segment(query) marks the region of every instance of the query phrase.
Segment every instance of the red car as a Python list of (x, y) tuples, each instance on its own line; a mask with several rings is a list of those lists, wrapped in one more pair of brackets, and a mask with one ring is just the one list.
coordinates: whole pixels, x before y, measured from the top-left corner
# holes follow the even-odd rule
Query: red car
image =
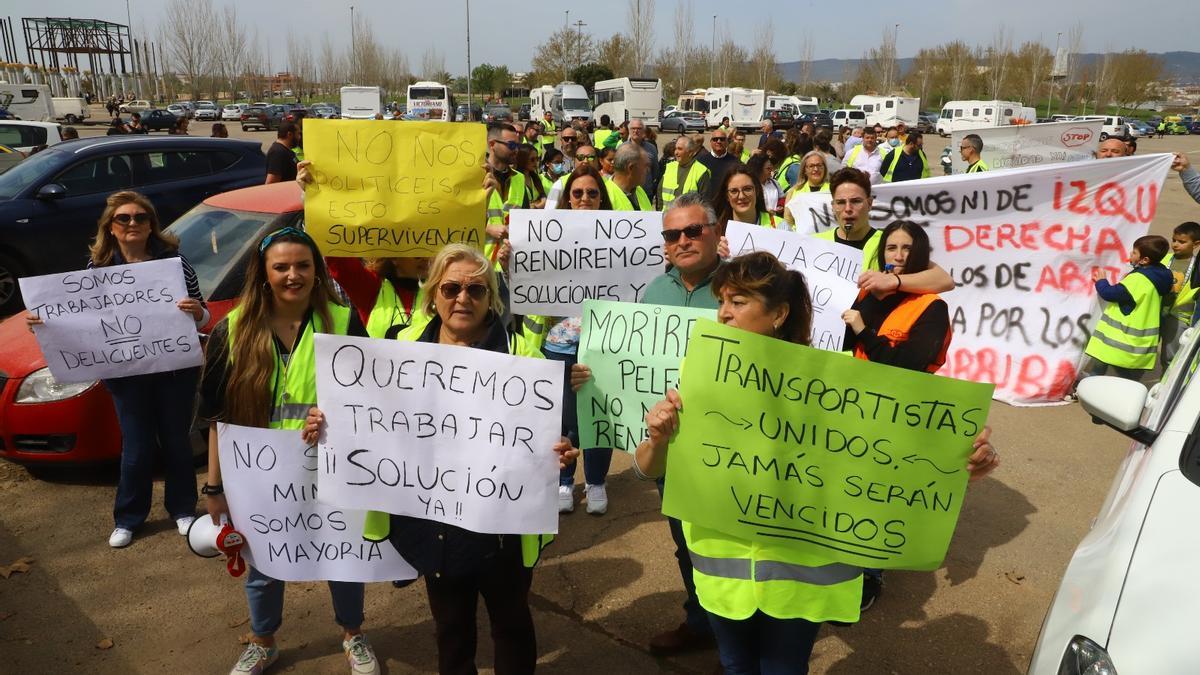
[[(22, 313), (0, 322), (0, 458), (31, 466), (85, 464), (119, 459), (122, 439), (109, 393), (98, 381), (76, 384), (60, 384), (51, 376), (33, 334), (26, 327)], [(212, 317), (206, 332), (232, 309), (243, 284), (244, 270), (258, 240), (267, 232), (302, 221), (303, 209), (300, 189), (293, 181), (236, 190), (210, 197), (172, 223), (168, 230), (180, 238), (181, 250), (195, 269)], [(198, 452), (206, 450), (198, 434), (194, 434)]]

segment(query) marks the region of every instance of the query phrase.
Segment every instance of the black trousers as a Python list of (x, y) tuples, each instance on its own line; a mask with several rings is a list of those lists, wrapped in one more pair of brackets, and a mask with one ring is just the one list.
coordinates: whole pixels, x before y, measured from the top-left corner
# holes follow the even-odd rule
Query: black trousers
[(494, 666), (496, 675), (522, 675), (534, 672), (537, 656), (535, 630), (528, 602), (528, 595), (532, 578), (532, 569), (523, 567), (518, 546), (505, 548), (497, 558), (474, 574), (454, 577), (425, 575), (427, 593), (436, 629), (440, 675), (476, 675), (475, 657), (477, 644), (476, 621), (478, 598), (482, 594), (488, 613), (494, 647)]

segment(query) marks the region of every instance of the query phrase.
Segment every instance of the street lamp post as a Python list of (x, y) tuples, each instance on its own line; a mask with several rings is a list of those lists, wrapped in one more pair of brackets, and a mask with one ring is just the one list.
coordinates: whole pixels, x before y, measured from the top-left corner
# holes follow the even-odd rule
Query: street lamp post
[[(472, 87), (472, 74), (470, 50), (470, 27), (469, 0), (465, 0), (466, 4), (466, 35), (467, 81), (467, 120), (471, 121)], [(446, 119), (448, 120), (452, 119), (453, 111), (448, 111)]]
[(1052, 60), (1050, 77), (1049, 100), (1047, 106), (1047, 111), (1046, 116), (1049, 118), (1051, 114), (1055, 82), (1055, 69), (1057, 65), (1057, 56), (1061, 39), (1062, 32), (1060, 30), (1057, 34), (1055, 51), (1052, 56)]
[(715, 46), (715, 35), (717, 14), (712, 16), (712, 44), (710, 56), (710, 88), (714, 87), (715, 78), (714, 74), (715, 70), (716, 53)]
[(892, 74), (893, 68), (896, 70), (896, 80), (898, 80), (898, 35), (900, 24), (896, 22), (894, 30), (892, 51), (887, 77), (888, 91), (885, 91), (885, 95), (891, 95), (892, 82), (893, 82)]

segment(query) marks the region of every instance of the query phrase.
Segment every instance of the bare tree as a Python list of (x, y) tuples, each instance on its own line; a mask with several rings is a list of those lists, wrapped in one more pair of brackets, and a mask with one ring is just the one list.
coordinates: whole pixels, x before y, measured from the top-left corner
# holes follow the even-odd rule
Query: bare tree
[(755, 46), (751, 54), (751, 61), (758, 89), (770, 89), (778, 78), (776, 58), (774, 47), (774, 26), (769, 18), (756, 28), (755, 35)]
[(202, 76), (210, 72), (213, 60), (214, 37), (212, 33), (212, 19), (214, 12), (211, 0), (168, 0), (160, 29), (160, 39), (166, 46), (168, 58), (174, 69), (188, 79), (187, 88), (195, 99)]
[(677, 91), (681, 93), (686, 89), (687, 82), (694, 50), (694, 12), (691, 0), (678, 2), (675, 9), (673, 26), (674, 40), (671, 56), (675, 71), (674, 78), (677, 83)]
[(296, 38), (290, 30), (287, 36), (288, 69), (292, 77), (295, 94), (298, 98), (303, 95), (299, 92), (308, 89), (317, 77), (311, 47), (307, 41), (302, 38)]
[(1094, 111), (1099, 112), (1105, 108), (1112, 90), (1115, 77), (1116, 66), (1111, 45), (1106, 50), (1098, 67), (1094, 67), (1094, 75), (1092, 79), (1094, 102)]
[(421, 73), (423, 78), (427, 80), (432, 80), (437, 76), (445, 72), (445, 56), (434, 46), (429, 46), (422, 55), (422, 60)]
[(951, 99), (961, 99), (968, 90), (971, 78), (975, 71), (977, 63), (977, 57), (973, 49), (965, 43), (960, 41), (955, 41), (941, 47), (943, 61), (947, 69)]
[(570, 72), (581, 64), (597, 60), (599, 56), (597, 47), (593, 38), (587, 34), (583, 34), (572, 28), (562, 28), (549, 36), (542, 44), (538, 45), (531, 63), (533, 74), (532, 83), (555, 84), (567, 79)]
[(1012, 35), (1002, 23), (997, 29), (986, 52), (988, 89), (991, 99), (999, 99), (1005, 83), (1008, 64), (1011, 53)]
[(877, 49), (871, 49), (878, 54), (873, 58), (878, 62), (880, 71), (879, 76), (882, 82), (881, 93), (890, 96), (893, 85), (898, 79), (895, 75), (897, 58), (896, 44), (897, 38), (896, 27), (891, 30), (884, 28), (881, 43)]
[(1079, 57), (1082, 46), (1083, 24), (1079, 21), (1068, 31), (1067, 48), (1067, 86), (1063, 96), (1063, 104), (1072, 100), (1071, 95), (1072, 88), (1079, 83), (1082, 72), (1082, 63)]
[(1123, 108), (1135, 109), (1141, 104), (1155, 99), (1160, 95), (1158, 83), (1164, 77), (1165, 69), (1161, 57), (1149, 54), (1144, 50), (1130, 49), (1113, 57), (1112, 76), (1110, 87), (1110, 98), (1119, 105), (1118, 114)]
[(319, 59), (319, 79), (326, 90), (331, 92), (336, 88), (347, 81), (346, 61), (343, 55), (334, 49), (327, 33), (323, 35)]
[(806, 30), (801, 36), (800, 59), (799, 86), (801, 92), (806, 93), (811, 79), (812, 66), (814, 47), (812, 36), (810, 32)]
[(215, 37), (217, 44), (213, 52), (213, 68), (219, 75), (223, 85), (228, 87), (231, 98), (236, 100), (241, 87), (240, 82), (244, 73), (248, 57), (249, 38), (246, 29), (238, 17), (236, 6), (228, 5), (223, 7), (218, 24), (218, 31)]
[(627, 33), (630, 45), (629, 61), (632, 65), (632, 75), (641, 77), (649, 64), (654, 46), (654, 36), (653, 25), (655, 14), (655, 0), (628, 0), (627, 19)]

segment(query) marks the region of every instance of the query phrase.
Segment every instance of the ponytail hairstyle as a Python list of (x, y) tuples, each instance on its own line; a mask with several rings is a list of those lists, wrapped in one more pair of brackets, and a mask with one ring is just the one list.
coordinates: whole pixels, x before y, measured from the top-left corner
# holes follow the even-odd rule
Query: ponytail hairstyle
[(788, 308), (788, 314), (776, 334), (778, 338), (802, 345), (810, 345), (812, 317), (812, 303), (803, 273), (788, 269), (771, 253), (758, 251), (736, 257), (718, 268), (711, 285), (714, 295), (720, 297), (723, 289), (759, 297), (769, 310), (774, 310), (785, 304)]
[(913, 242), (903, 267), (903, 273), (908, 274), (923, 272), (930, 268), (931, 262), (931, 244), (928, 236), (923, 227), (911, 220), (898, 220), (891, 223), (882, 230), (877, 255), (878, 270), (884, 270), (887, 264), (886, 251), (888, 239), (895, 231), (902, 231), (909, 235)]
[(274, 313), (274, 296), (267, 280), (266, 254), (274, 246), (281, 243), (298, 243), (307, 246), (312, 252), (315, 272), (314, 283), (309, 299), (309, 308), (327, 330), (333, 325), (329, 305), (340, 304), (332, 289), (332, 283), (323, 259), (314, 241), (302, 231), (291, 226), (269, 233), (258, 243), (257, 254), (252, 256), (247, 269), (243, 288), (237, 306), (241, 310), (229, 348), (229, 368), (227, 376), (224, 420), (234, 424), (258, 427), (268, 427), (275, 391), (283, 384), (275, 379), (283, 375), (276, 372), (276, 355), (270, 319)]

